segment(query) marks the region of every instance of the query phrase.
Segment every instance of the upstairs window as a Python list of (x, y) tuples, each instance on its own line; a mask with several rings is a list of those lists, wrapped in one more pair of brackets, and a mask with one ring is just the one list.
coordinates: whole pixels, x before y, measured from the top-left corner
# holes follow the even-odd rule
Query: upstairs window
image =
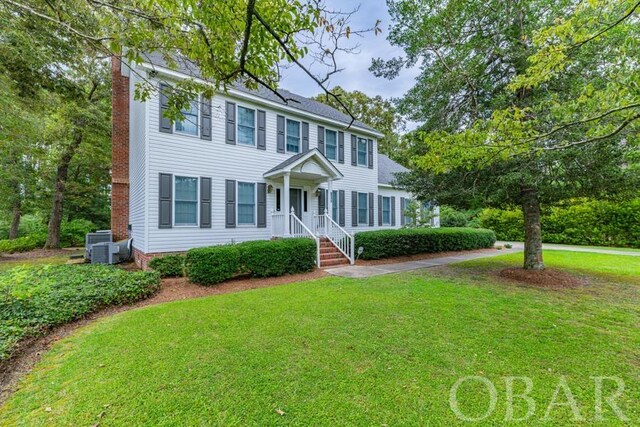
[(256, 114), (254, 109), (238, 106), (237, 109), (237, 140), (238, 144), (249, 145), (255, 145)]
[(300, 135), (301, 125), (299, 121), (287, 119), (286, 122), (286, 151), (290, 152), (299, 153), (300, 151)]
[(240, 225), (255, 225), (256, 198), (255, 183), (238, 182), (237, 197), (238, 202), (237, 204), (238, 210), (237, 217), (237, 223)]
[(175, 199), (174, 203), (175, 209), (174, 225), (178, 226), (197, 226), (198, 224), (197, 214), (198, 208), (198, 178), (175, 176)]
[(328, 159), (333, 160), (337, 160), (337, 131), (327, 130), (325, 132), (325, 154)]
[(198, 102), (194, 100), (189, 103), (189, 105), (187, 108), (181, 110), (181, 114), (184, 116), (184, 120), (176, 120), (175, 125), (175, 132), (180, 133), (197, 136), (198, 134)]
[(368, 193), (358, 193), (358, 201), (357, 205), (358, 217), (358, 224), (368, 225)]
[(357, 164), (359, 165), (368, 166), (368, 146), (367, 139), (363, 138), (357, 138)]

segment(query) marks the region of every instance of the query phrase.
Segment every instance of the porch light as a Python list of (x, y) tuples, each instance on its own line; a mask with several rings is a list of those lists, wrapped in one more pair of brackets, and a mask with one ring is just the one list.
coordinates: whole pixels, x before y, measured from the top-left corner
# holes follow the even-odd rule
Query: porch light
[(320, 187), (318, 187), (315, 192), (315, 196), (318, 197), (320, 197), (322, 190)]
[(267, 187), (267, 191), (269, 194), (273, 192), (273, 186), (272, 184), (268, 184)]

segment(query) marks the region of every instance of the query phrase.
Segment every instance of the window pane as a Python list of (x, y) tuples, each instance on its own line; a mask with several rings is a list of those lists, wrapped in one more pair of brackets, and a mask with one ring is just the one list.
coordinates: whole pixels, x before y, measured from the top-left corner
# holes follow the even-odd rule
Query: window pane
[(198, 105), (197, 101), (192, 101), (186, 109), (181, 110), (181, 112), (184, 116), (184, 120), (177, 120), (175, 123), (175, 128), (176, 132), (180, 132), (194, 135), (198, 135)]
[(175, 201), (175, 225), (197, 225), (197, 202), (193, 202)]
[(255, 212), (255, 184), (251, 183), (239, 183), (238, 184), (238, 224), (254, 224)]
[(337, 133), (334, 131), (327, 130), (325, 134), (325, 151), (326, 157), (333, 160), (337, 160)]
[(175, 176), (175, 225), (197, 225), (197, 209), (198, 205), (197, 198), (197, 194), (198, 178), (184, 177)]
[(391, 205), (389, 197), (383, 197), (382, 200), (382, 204), (383, 224), (390, 224), (391, 222), (391, 210), (390, 205)]
[(287, 119), (286, 123), (287, 141), (287, 151), (295, 152), (299, 152), (300, 142), (300, 122), (292, 120)]
[(358, 146), (357, 161), (358, 165), (367, 165), (367, 140), (363, 138), (358, 138)]
[(197, 201), (197, 188), (198, 178), (183, 177), (175, 176), (175, 196), (176, 200), (187, 201)]
[(332, 219), (337, 222), (338, 222), (338, 213), (339, 209), (338, 200), (338, 191), (333, 190), (331, 195), (332, 199)]
[(358, 224), (368, 224), (368, 197), (367, 193), (358, 193)]

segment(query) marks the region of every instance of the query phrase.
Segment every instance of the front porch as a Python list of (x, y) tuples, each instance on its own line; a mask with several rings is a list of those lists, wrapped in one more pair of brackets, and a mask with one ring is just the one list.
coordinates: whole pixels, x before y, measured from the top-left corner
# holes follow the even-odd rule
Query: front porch
[[(333, 181), (344, 178), (339, 170), (315, 148), (308, 152), (295, 155), (263, 175), (269, 181), (271, 188), (275, 188), (275, 208), (271, 213), (271, 238), (304, 237), (313, 239), (317, 242), (318, 254), (317, 260), (320, 267), (323, 257), (326, 262), (323, 264), (338, 265), (327, 260), (334, 258), (327, 243), (333, 245), (352, 265), (354, 261), (354, 237), (337, 224), (329, 214), (333, 208), (333, 201), (331, 196), (333, 189)], [(318, 208), (312, 208), (311, 199), (318, 200)], [(326, 184), (326, 191), (319, 186)]]

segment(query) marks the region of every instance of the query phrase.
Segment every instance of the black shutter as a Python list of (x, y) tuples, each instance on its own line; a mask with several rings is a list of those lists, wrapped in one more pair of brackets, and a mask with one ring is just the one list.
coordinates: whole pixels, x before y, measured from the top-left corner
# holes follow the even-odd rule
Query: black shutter
[(358, 194), (355, 190), (351, 192), (352, 200), (352, 226), (355, 227), (358, 225)]
[(373, 161), (373, 141), (372, 139), (368, 139), (368, 167), (369, 169), (373, 169), (374, 166)]
[(383, 197), (380, 195), (378, 195), (378, 222), (379, 226), (382, 226), (383, 224)]
[(351, 164), (355, 166), (357, 165), (357, 139), (355, 135), (351, 135)]
[(225, 224), (226, 228), (236, 228), (236, 180), (226, 180), (225, 187)]
[(267, 196), (266, 183), (258, 183), (257, 186), (258, 193), (257, 194), (257, 228), (266, 228), (267, 224), (267, 205), (266, 200)]
[(338, 159), (339, 163), (343, 164), (344, 162), (344, 132), (338, 132)]
[(396, 220), (395, 201), (395, 196), (391, 197), (390, 205), (391, 213), (391, 226), (395, 226), (396, 224)]
[(266, 150), (266, 112), (262, 110), (257, 110), (257, 149)]
[(159, 131), (166, 133), (173, 133), (173, 127), (172, 122), (169, 118), (165, 117), (165, 113), (168, 108), (168, 100), (169, 96), (170, 86), (162, 83), (160, 85), (160, 95), (159, 93), (160, 107)]
[(173, 190), (173, 176), (170, 174), (159, 173), (159, 228), (164, 229), (172, 228), (172, 208), (173, 202), (172, 198)]
[(200, 177), (200, 228), (211, 228), (212, 226), (211, 216), (212, 206), (212, 197), (211, 178), (207, 177)]
[(345, 191), (343, 190), (339, 190), (339, 225), (343, 227), (345, 226)]
[(281, 153), (285, 153), (285, 117), (278, 114), (277, 119), (277, 152)]
[(309, 150), (309, 123), (305, 122), (302, 122), (302, 152), (308, 152)]
[(236, 144), (236, 104), (232, 102), (226, 101), (226, 116), (225, 139), (226, 143), (234, 145)]
[(369, 225), (370, 227), (374, 226), (374, 193), (369, 193), (368, 204), (370, 205), (368, 206), (369, 212)]
[(401, 197), (400, 200), (400, 222), (401, 226), (404, 226), (405, 224), (405, 213), (404, 215), (405, 207), (405, 200), (407, 200), (403, 197)]
[(324, 156), (325, 152), (325, 128), (322, 126), (318, 126), (317, 131), (318, 129), (318, 149)]
[(318, 214), (322, 216), (325, 212), (327, 204), (326, 201), (326, 191), (328, 191), (324, 189), (320, 189), (320, 193), (318, 199)]
[(207, 98), (203, 96), (201, 102), (201, 130), (200, 134), (202, 140), (212, 140), (212, 128), (211, 105), (211, 99)]

